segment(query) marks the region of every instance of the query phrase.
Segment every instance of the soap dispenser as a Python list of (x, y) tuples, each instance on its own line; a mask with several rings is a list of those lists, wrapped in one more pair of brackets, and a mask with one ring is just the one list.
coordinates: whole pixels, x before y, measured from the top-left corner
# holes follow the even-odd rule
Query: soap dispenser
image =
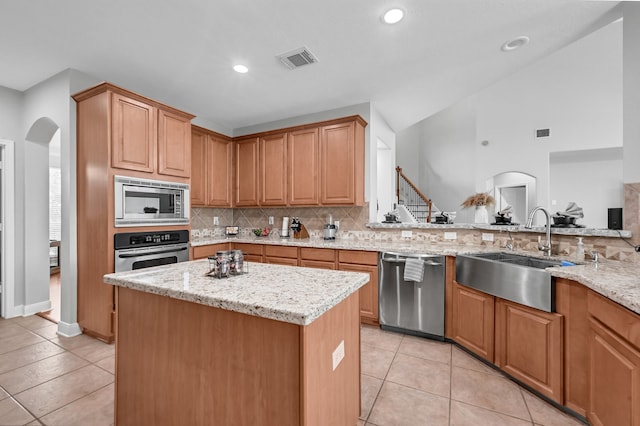
[(577, 241), (576, 257), (576, 261), (580, 262), (584, 262), (585, 258), (584, 243), (583, 245), (582, 237), (577, 237), (578, 243)]

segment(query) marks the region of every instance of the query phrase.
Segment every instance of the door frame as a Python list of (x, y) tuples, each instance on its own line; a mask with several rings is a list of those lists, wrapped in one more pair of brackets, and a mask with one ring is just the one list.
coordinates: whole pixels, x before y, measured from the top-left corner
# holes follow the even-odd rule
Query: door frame
[(0, 222), (3, 227), (0, 240), (1, 247), (0, 258), (2, 275), (0, 279), (2, 287), (1, 303), (2, 309), (2, 317), (9, 318), (20, 314), (15, 306), (14, 292), (15, 280), (15, 220), (14, 216), (15, 196), (15, 159), (14, 142), (9, 140), (0, 139), (0, 147), (3, 151), (2, 160), (2, 167), (0, 171), (2, 175), (1, 181), (2, 187), (1, 191), (0, 210)]

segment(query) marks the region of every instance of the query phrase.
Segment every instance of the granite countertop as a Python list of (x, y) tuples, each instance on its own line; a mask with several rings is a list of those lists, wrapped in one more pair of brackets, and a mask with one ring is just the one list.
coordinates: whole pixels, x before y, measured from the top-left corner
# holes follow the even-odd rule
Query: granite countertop
[(251, 262), (247, 274), (218, 279), (206, 276), (209, 269), (208, 259), (104, 275), (105, 283), (241, 313), (301, 325), (308, 325), (368, 282), (370, 276), (365, 273), (328, 270), (257, 263)]
[[(597, 264), (589, 263), (582, 265), (548, 268), (552, 276), (570, 279), (578, 282), (640, 315), (640, 262), (625, 262), (603, 259)], [(306, 239), (302, 240), (271, 238), (239, 238), (233, 239), (217, 238), (197, 238), (192, 241), (192, 246), (231, 242), (278, 245), (355, 250), (432, 254), (455, 256), (459, 254), (468, 254), (486, 252), (506, 251), (505, 249), (489, 246), (450, 244), (411, 241), (403, 242), (391, 242), (371, 240), (362, 241), (344, 240), (327, 241), (320, 239)], [(514, 250), (513, 253), (537, 257), (544, 257), (541, 253)], [(560, 257), (553, 257), (553, 259), (574, 261), (573, 259)]]

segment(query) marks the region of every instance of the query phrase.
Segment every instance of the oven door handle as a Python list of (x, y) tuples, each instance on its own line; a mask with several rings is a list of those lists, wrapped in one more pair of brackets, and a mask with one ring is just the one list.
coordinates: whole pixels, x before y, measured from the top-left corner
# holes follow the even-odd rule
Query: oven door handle
[(184, 247), (182, 248), (176, 248), (164, 250), (157, 251), (153, 251), (141, 253), (139, 253), (141, 252), (128, 254), (129, 253), (122, 254), (118, 254), (119, 259), (120, 258), (127, 258), (145, 256), (169, 253), (182, 252), (180, 251), (188, 250), (188, 247)]

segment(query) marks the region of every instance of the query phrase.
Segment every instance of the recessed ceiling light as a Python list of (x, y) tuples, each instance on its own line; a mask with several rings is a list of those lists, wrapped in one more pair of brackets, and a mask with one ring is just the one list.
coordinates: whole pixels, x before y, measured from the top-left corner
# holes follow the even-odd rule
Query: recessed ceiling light
[(248, 68), (245, 65), (239, 64), (236, 65), (235, 64), (233, 68), (236, 72), (241, 73), (246, 73), (248, 72)]
[(404, 13), (401, 9), (397, 8), (395, 8), (387, 11), (383, 16), (383, 21), (388, 24), (393, 24), (397, 23), (403, 19)]
[(501, 50), (505, 52), (512, 51), (526, 44), (530, 41), (529, 37), (525, 36), (520, 36), (506, 42), (501, 46)]

